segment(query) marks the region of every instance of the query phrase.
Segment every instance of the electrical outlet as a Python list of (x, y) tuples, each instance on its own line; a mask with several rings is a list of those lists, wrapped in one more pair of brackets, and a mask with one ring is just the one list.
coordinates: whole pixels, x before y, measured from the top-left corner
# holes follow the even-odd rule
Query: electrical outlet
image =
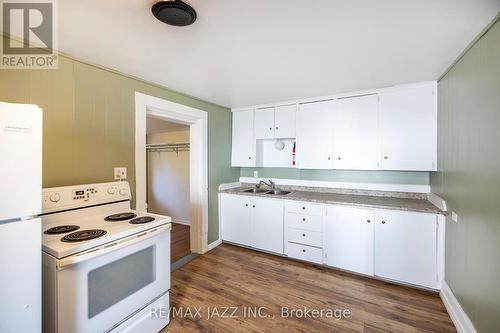
[(127, 168), (125, 167), (115, 167), (114, 170), (114, 179), (117, 180), (123, 180), (127, 179)]
[(258, 171), (253, 171), (253, 176), (254, 178), (258, 178)]
[(456, 212), (452, 211), (451, 215), (451, 219), (455, 222), (458, 223), (458, 214)]

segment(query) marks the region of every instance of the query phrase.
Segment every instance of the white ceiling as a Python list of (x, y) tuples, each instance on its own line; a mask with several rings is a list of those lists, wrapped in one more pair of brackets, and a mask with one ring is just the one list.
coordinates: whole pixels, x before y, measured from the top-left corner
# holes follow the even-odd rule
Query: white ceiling
[(62, 51), (83, 60), (102, 65), (170, 88), (177, 91), (228, 107), (237, 107), (276, 101), (318, 96), (418, 81), (437, 79), (484, 27), (493, 19), (500, 9), (500, 0), (308, 0), (186, 0), (197, 10), (198, 18), (194, 25), (180, 28), (166, 25), (156, 20), (151, 13), (152, 0), (59, 0), (59, 44)]
[(182, 131), (189, 130), (190, 127), (186, 125), (166, 121), (152, 117), (147, 117), (146, 120), (146, 130), (147, 134), (150, 134), (167, 132)]

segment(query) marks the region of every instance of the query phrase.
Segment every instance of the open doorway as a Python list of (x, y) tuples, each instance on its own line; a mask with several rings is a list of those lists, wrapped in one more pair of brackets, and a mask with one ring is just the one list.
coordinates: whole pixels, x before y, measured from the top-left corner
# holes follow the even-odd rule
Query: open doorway
[[(148, 128), (147, 123), (149, 118), (172, 124), (165, 126), (186, 126), (190, 130), (184, 134), (189, 136), (188, 142), (184, 141), (180, 143), (189, 143), (189, 181), (185, 185), (189, 187), (189, 229), (190, 239), (189, 244), (192, 253), (205, 253), (208, 249), (208, 124), (208, 117), (206, 112), (201, 110), (155, 97), (136, 92), (135, 96), (136, 122), (135, 144), (136, 210), (148, 211), (148, 155), (155, 154), (147, 150)], [(160, 127), (166, 124), (156, 122)], [(180, 216), (178, 222), (182, 222), (183, 218)], [(163, 184), (160, 186), (170, 186), (170, 184)], [(177, 217), (173, 216), (174, 223)], [(176, 149), (182, 149), (179, 145)], [(163, 144), (168, 143), (163, 140)]]
[(147, 137), (146, 141), (147, 161), (147, 206), (148, 212), (170, 216), (172, 220), (171, 241), (171, 262), (175, 263), (191, 254), (190, 243), (190, 189), (189, 185), (190, 159), (189, 153), (190, 127), (186, 125), (168, 121), (147, 115), (146, 128)]

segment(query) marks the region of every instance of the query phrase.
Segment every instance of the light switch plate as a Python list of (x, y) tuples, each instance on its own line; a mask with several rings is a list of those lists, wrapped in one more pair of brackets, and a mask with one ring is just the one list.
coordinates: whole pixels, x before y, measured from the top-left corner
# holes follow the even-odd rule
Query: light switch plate
[(114, 170), (114, 179), (117, 180), (123, 180), (127, 179), (127, 168), (125, 167), (115, 167)]
[(253, 177), (256, 178), (258, 178), (258, 171), (254, 171), (253, 173)]
[(452, 211), (451, 215), (451, 219), (455, 222), (458, 223), (458, 214), (456, 212)]

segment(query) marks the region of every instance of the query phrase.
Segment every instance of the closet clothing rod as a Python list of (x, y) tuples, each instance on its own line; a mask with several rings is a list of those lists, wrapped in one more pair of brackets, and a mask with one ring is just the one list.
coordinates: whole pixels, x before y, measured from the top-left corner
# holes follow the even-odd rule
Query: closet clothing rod
[(174, 152), (178, 153), (180, 151), (189, 151), (190, 149), (190, 144), (188, 143), (173, 143), (175, 144), (169, 143), (171, 144), (146, 144), (146, 148), (147, 152)]

